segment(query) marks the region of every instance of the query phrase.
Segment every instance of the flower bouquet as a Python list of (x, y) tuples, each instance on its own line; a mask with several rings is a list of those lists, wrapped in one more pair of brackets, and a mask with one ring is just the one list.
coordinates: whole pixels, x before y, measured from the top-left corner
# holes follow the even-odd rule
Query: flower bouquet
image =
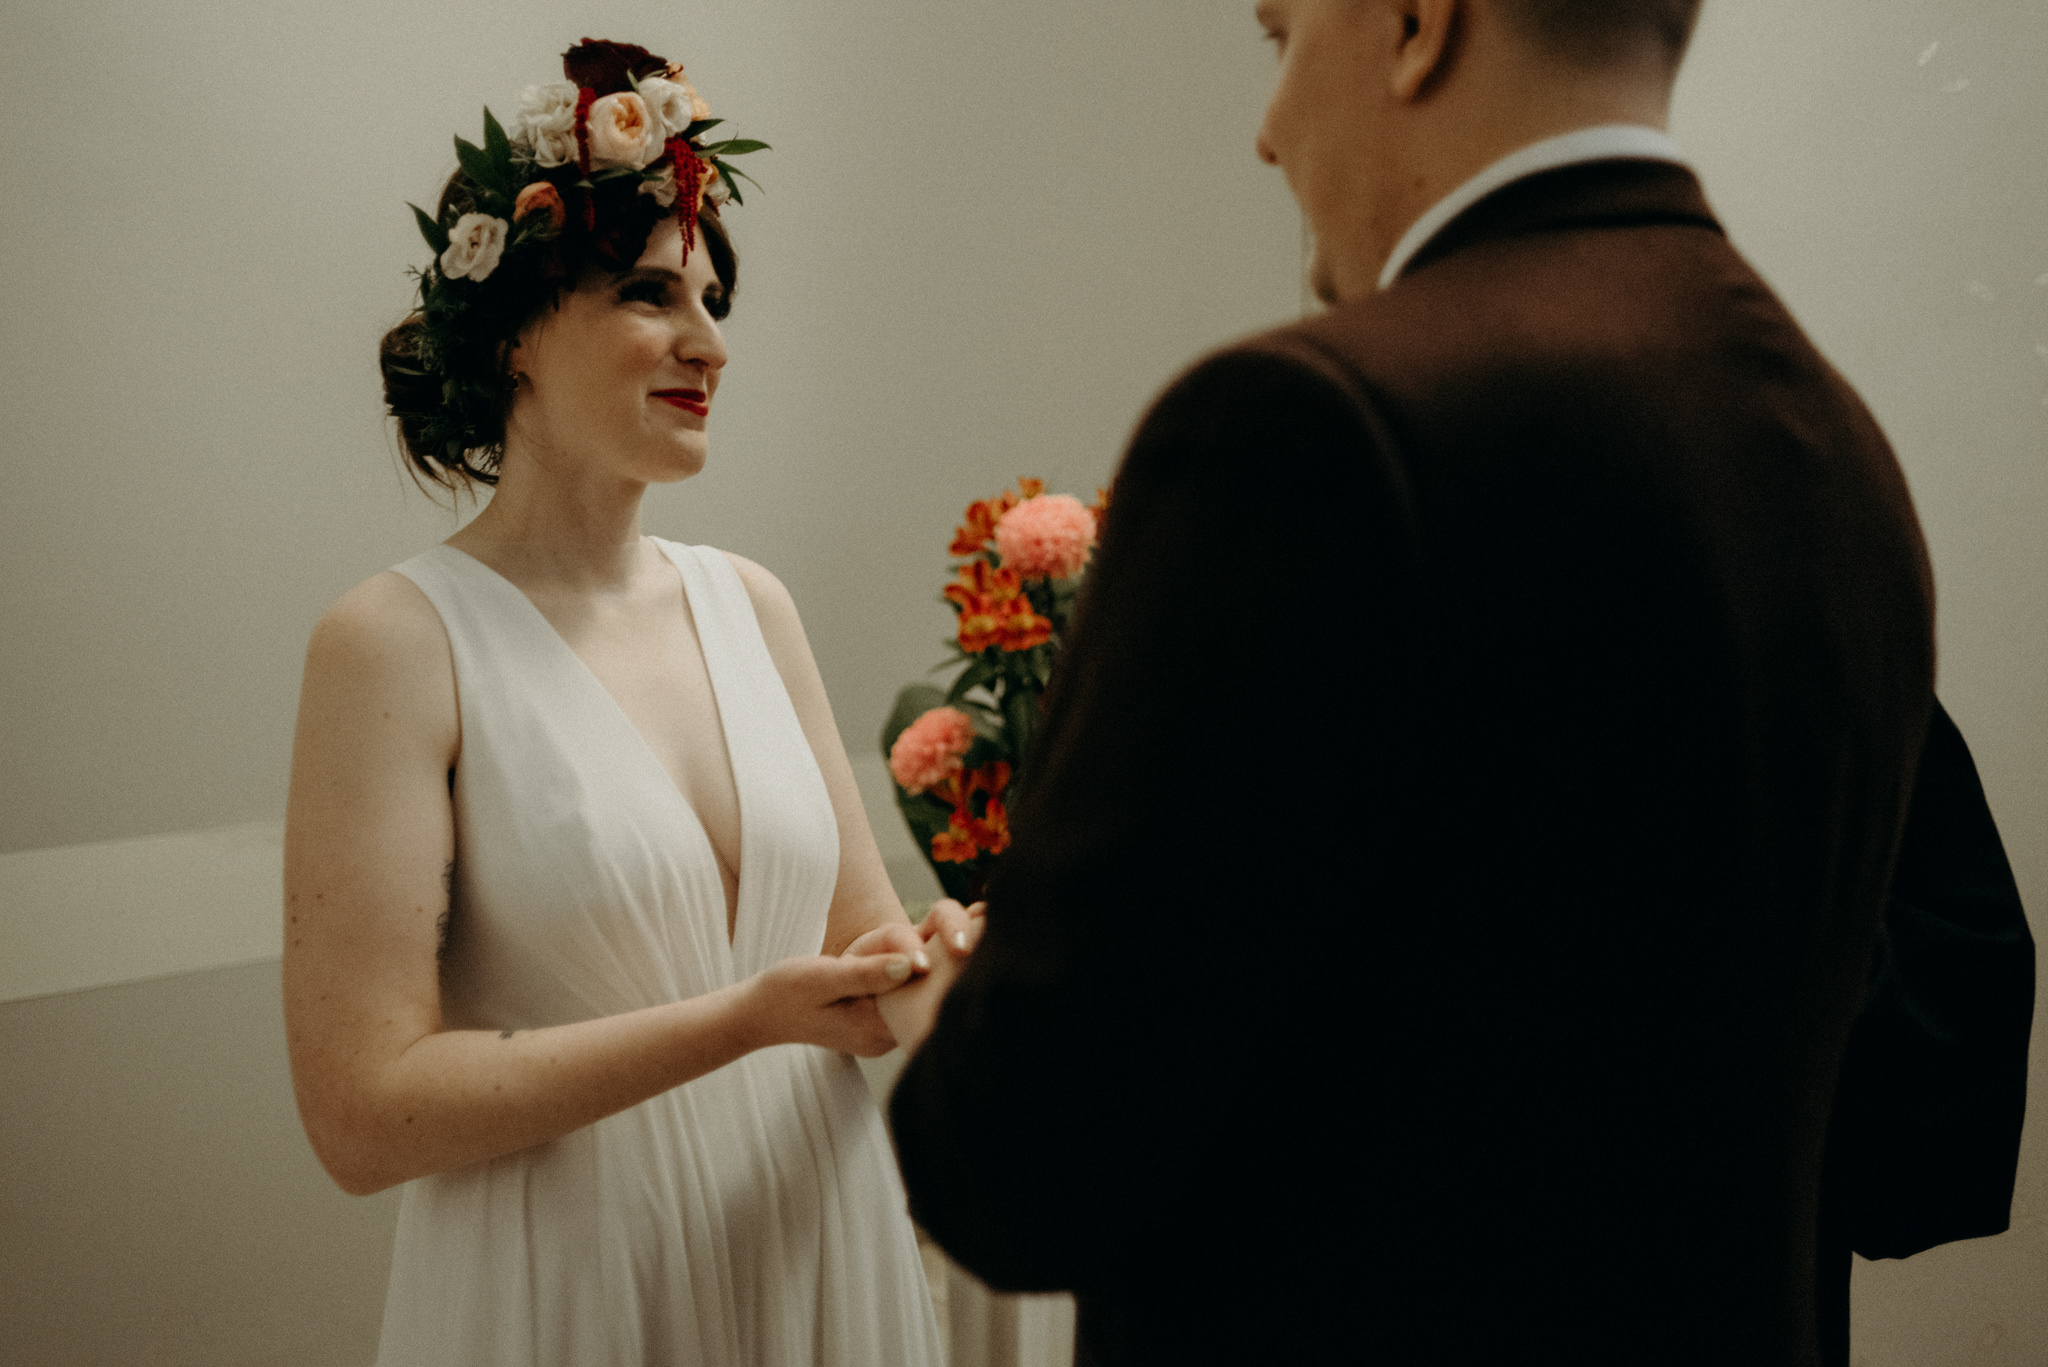
[(949, 549), (957, 562), (942, 595), (958, 615), (957, 633), (947, 645), (952, 654), (934, 670), (960, 669), (948, 688), (914, 683), (901, 691), (881, 737), (901, 812), (947, 895), (967, 903), (981, 898), (1010, 842), (1007, 809), (1019, 789), (1042, 699), (1107, 505), (1105, 491), (1091, 508), (1069, 495), (1046, 494), (1041, 480), (1019, 479), (1017, 489), (970, 505)]

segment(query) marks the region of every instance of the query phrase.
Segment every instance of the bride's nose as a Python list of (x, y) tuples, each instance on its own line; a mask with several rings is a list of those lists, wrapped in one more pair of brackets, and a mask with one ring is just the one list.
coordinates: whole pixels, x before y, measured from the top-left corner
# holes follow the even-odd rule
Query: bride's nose
[(678, 331), (675, 348), (677, 359), (688, 365), (700, 366), (710, 372), (718, 372), (727, 363), (728, 355), (721, 330), (705, 310), (692, 310), (693, 315)]

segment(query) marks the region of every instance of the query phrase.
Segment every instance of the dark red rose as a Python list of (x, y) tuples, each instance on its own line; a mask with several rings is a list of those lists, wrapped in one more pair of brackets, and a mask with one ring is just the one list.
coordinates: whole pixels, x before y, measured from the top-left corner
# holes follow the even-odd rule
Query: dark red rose
[(582, 88), (593, 90), (598, 96), (626, 92), (632, 88), (629, 77), (642, 79), (665, 75), (669, 66), (665, 59), (655, 56), (639, 46), (587, 38), (563, 54), (563, 68), (566, 78)]

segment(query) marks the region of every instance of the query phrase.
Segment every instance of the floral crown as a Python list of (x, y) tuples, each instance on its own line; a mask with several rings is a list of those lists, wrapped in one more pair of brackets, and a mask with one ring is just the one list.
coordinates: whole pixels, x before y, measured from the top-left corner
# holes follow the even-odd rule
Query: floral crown
[(475, 205), (449, 223), (412, 205), (423, 235), (438, 257), (430, 271), (444, 281), (484, 282), (507, 256), (535, 244), (555, 242), (576, 223), (585, 234), (598, 235), (604, 191), (624, 186), (677, 213), (687, 259), (702, 201), (743, 203), (729, 157), (768, 148), (764, 142), (737, 138), (706, 144), (701, 137), (719, 124), (680, 67), (637, 46), (587, 39), (562, 55), (566, 80), (530, 86), (522, 92), (515, 139), (486, 107), (482, 147), (456, 137), (458, 161), (474, 187)]
[(726, 159), (767, 148), (763, 142), (738, 138), (706, 143), (703, 136), (719, 124), (678, 65), (634, 45), (586, 39), (563, 54), (564, 80), (526, 87), (511, 133), (485, 108), (483, 145), (454, 139), (467, 194), (445, 196), (438, 216), (410, 205), (435, 260), (420, 272), (419, 348), (404, 367), (416, 381), (439, 380), (441, 403), (416, 418), (422, 443), (435, 460), (452, 469), (481, 473), (464, 458), (467, 451), (501, 442), (505, 379), (494, 355), (478, 355), (478, 340), (500, 338), (522, 321), (537, 290), (567, 282), (571, 262), (587, 252), (623, 269), (639, 256), (649, 231), (670, 211), (677, 217), (687, 261), (702, 204), (742, 203), (738, 172)]

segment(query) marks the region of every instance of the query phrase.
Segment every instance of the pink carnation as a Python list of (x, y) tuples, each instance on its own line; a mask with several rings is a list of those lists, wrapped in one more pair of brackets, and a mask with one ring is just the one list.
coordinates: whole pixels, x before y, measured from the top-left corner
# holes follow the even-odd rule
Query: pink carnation
[(922, 793), (961, 771), (964, 757), (975, 739), (971, 719), (955, 708), (943, 706), (925, 712), (898, 736), (887, 759), (894, 781), (911, 794)]
[(1082, 570), (1096, 541), (1096, 515), (1071, 495), (1053, 494), (1026, 499), (1004, 513), (995, 528), (995, 543), (1003, 565), (1025, 578), (1066, 578)]

